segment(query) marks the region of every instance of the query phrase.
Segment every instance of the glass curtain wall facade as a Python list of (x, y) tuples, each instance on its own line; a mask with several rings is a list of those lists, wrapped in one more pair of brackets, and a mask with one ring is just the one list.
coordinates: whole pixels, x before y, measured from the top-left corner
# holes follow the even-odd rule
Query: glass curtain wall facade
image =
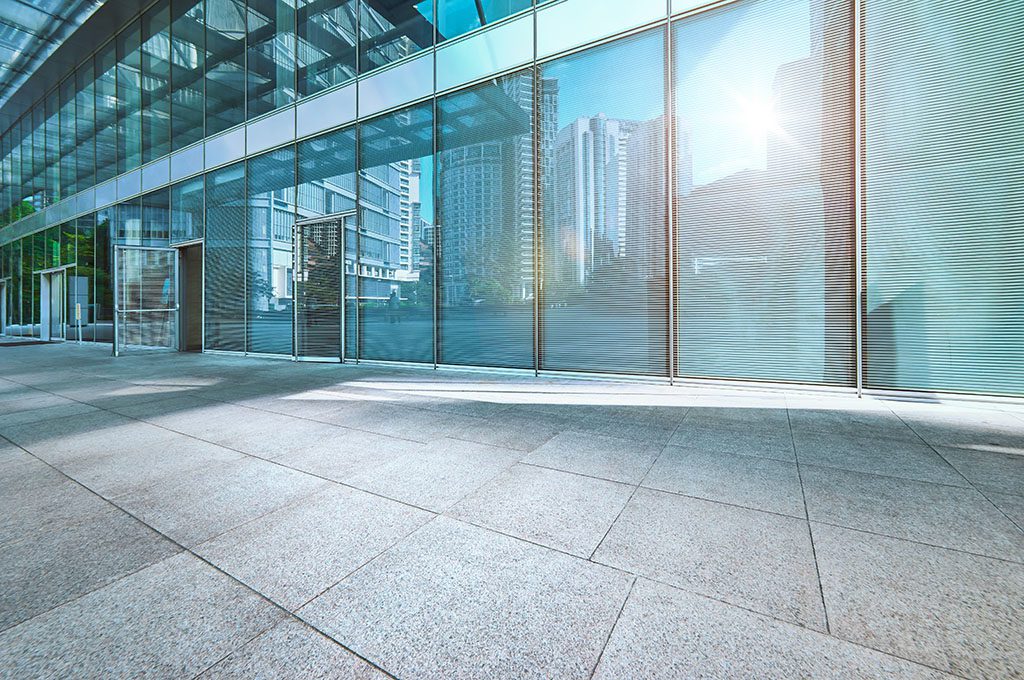
[[(1013, 49), (1024, 26), (1024, 9), (1013, 2), (931, 10), (890, 0), (865, 0), (858, 23), (848, 0), (737, 0), (706, 9), (691, 1), (530, 0), (383, 2), (366, 0), (166, 0), (152, 4), (41, 98), (0, 137), (4, 231), (0, 231), (0, 280), (4, 281), (4, 333), (40, 335), (40, 270), (68, 266), (68, 306), (83, 310), (70, 335), (111, 342), (113, 303), (110, 274), (115, 245), (203, 244), (205, 350), (300, 356), (344, 351), (344, 359), (680, 378), (705, 378), (1024, 396), (1024, 143), (1019, 124), (1024, 108)], [(40, 213), (67, 215), (20, 234)], [(164, 180), (148, 180), (172, 152)], [(216, 160), (233, 143), (243, 150)]]

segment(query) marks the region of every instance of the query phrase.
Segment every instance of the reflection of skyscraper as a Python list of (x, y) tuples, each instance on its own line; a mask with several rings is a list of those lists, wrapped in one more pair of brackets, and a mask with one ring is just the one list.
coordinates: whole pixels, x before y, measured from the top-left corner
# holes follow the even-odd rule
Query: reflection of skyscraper
[[(559, 247), (568, 257), (563, 260), (564, 271), (552, 273), (564, 280), (571, 279), (583, 285), (596, 267), (624, 254), (627, 237), (629, 170), (628, 153), (630, 135), (642, 124), (634, 121), (611, 119), (603, 114), (588, 117), (580, 117), (558, 132), (554, 142), (553, 223), (549, 225), (548, 237), (560, 239)], [(641, 161), (639, 152), (635, 152), (634, 171), (648, 173), (657, 167), (657, 158)], [(650, 179), (639, 175), (633, 179), (634, 186), (641, 186)]]
[[(485, 137), (484, 141), (457, 145), (440, 153), (440, 181), (444, 240), (441, 255), (444, 260), (442, 294), (447, 305), (481, 298), (490, 303), (530, 299), (532, 295), (533, 269), (533, 169), (528, 117), (533, 105), (533, 79), (529, 73), (502, 78), (499, 86), (508, 118), (504, 128), (489, 133), (479, 130), (472, 131)], [(521, 129), (514, 126), (521, 118), (525, 122)]]

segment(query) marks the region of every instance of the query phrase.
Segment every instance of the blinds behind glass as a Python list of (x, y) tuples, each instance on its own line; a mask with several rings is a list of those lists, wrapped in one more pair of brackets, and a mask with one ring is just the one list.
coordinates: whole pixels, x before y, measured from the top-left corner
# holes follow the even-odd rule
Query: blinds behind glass
[(666, 189), (664, 115), (664, 31), (656, 30), (541, 65), (539, 119), (542, 214), (541, 368), (548, 369), (658, 375), (667, 375)]
[(245, 167), (243, 162), (206, 174), (206, 221), (204, 302), (205, 326), (205, 348), (226, 351), (245, 351)]
[(443, 98), (438, 101), (439, 246), (439, 350), (441, 363), (527, 368), (533, 368), (533, 222), (533, 186), (532, 113), (534, 92), (532, 72), (526, 70)]
[(850, 23), (845, 3), (827, 0), (749, 0), (724, 7), (674, 25), (675, 174), (678, 257), (678, 371), (684, 376), (849, 384), (854, 381), (854, 222), (853, 218)]
[(940, 11), (920, 3), (871, 0), (866, 4), (867, 300), (866, 337), (867, 383), (873, 386), (932, 390), (1024, 394), (1024, 98), (1021, 39), (1024, 30), (1024, 3), (997, 1), (944, 4)]

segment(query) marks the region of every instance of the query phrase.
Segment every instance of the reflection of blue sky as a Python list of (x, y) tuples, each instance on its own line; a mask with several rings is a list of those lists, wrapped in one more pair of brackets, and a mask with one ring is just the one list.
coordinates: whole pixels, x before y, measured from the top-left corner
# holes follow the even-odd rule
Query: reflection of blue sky
[(650, 120), (662, 115), (664, 108), (664, 63), (663, 31), (657, 30), (633, 39), (594, 49), (543, 65), (542, 78), (558, 78), (559, 129), (563, 128), (579, 117), (603, 113), (612, 118), (635, 120)]
[[(477, 0), (439, 0), (439, 28), (441, 35), (445, 38), (451, 38), (464, 34), (481, 26), (477, 5)], [(530, 0), (481, 0), (480, 4), (482, 8), (484, 17), (488, 24), (531, 6)]]
[(677, 83), (675, 94), (677, 116), (690, 128), (694, 185), (703, 185), (744, 169), (762, 169), (766, 168), (767, 136), (764, 130), (752, 136), (749, 121), (744, 120), (740, 102), (758, 101), (770, 104), (773, 94), (772, 87), (778, 66), (809, 56), (810, 48), (810, 9), (808, 0), (794, 0), (772, 5), (770, 11), (759, 5), (736, 6), (676, 26), (674, 48)]

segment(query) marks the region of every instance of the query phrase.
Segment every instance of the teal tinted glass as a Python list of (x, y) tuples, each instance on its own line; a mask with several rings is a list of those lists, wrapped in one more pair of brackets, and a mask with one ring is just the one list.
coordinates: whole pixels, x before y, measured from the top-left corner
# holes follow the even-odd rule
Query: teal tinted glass
[(438, 0), (438, 40), (441, 41), (453, 38), (494, 22), (530, 7), (532, 0)]
[(245, 244), (246, 238), (245, 163), (237, 163), (205, 175), (206, 190), (204, 262), (204, 346), (209, 349), (228, 351), (245, 351)]
[(1024, 26), (1024, 5), (1017, 2), (943, 4), (941, 12), (919, 3), (870, 0), (866, 4), (866, 107), (867, 237), (866, 382), (877, 387), (1024, 395), (1024, 125), (1024, 89), (1020, 84), (1021, 31)]

